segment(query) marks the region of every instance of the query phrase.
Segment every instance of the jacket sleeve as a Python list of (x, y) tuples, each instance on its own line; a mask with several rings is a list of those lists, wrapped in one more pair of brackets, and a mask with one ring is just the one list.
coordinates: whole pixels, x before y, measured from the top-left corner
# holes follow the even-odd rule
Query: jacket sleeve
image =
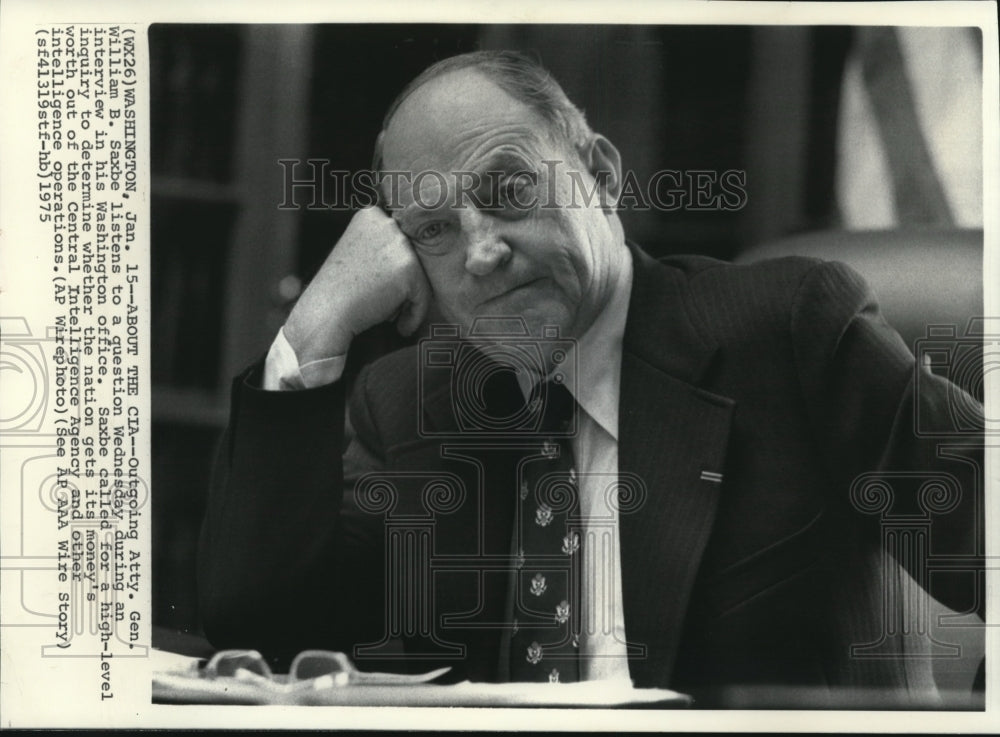
[[(791, 332), (809, 418), (824, 446), (828, 472), (845, 498), (838, 499), (859, 533), (879, 543), (889, 525), (904, 518), (929, 521), (929, 550), (897, 560), (918, 580), (927, 581), (931, 595), (958, 612), (976, 611), (982, 617), (983, 464), (982, 407), (955, 385), (918, 365), (908, 347), (883, 318), (873, 296), (861, 277), (841, 263), (818, 263), (807, 272), (800, 283), (792, 312)], [(932, 559), (939, 562), (951, 560), (952, 572), (929, 575), (918, 568)], [(958, 426), (956, 404), (960, 404), (966, 423)]]
[[(199, 546), (198, 587), (201, 615), (206, 635), (216, 648), (249, 647), (282, 662), (303, 649), (320, 648), (347, 651), (358, 642), (378, 641), (382, 625), (382, 544), (375, 518), (358, 513), (352, 502), (352, 481), (362, 472), (379, 467), (379, 458), (349, 426), (345, 432), (345, 394), (342, 382), (303, 391), (271, 392), (260, 390), (261, 361), (233, 380), (230, 423), (218, 449)], [(363, 426), (372, 427), (364, 416), (364, 402), (357, 402)]]

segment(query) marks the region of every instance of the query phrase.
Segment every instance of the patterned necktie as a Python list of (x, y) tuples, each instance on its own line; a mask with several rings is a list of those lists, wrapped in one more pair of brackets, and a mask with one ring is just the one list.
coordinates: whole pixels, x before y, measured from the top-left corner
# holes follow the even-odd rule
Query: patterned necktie
[(530, 402), (540, 403), (543, 410), (537, 448), (526, 453), (519, 464), (518, 477), (520, 481), (514, 541), (515, 551), (514, 593), (509, 672), (511, 681), (571, 682), (579, 680), (579, 654), (581, 535), (576, 520), (579, 516), (577, 481), (569, 435), (576, 427), (574, 415), (576, 404), (570, 392), (561, 384), (550, 381), (534, 388)]

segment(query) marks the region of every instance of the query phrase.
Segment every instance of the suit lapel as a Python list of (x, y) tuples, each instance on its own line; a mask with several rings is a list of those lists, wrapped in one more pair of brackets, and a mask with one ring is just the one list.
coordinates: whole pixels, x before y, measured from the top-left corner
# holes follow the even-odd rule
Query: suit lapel
[(619, 420), (619, 471), (641, 479), (645, 497), (621, 500), (620, 528), (625, 621), (629, 642), (641, 648), (630, 661), (630, 672), (637, 686), (668, 686), (694, 581), (712, 527), (719, 495), (734, 402), (696, 387), (711, 361), (716, 349), (693, 328), (684, 304), (680, 275), (633, 248), (635, 273), (629, 313), (642, 319), (628, 319), (623, 352)]

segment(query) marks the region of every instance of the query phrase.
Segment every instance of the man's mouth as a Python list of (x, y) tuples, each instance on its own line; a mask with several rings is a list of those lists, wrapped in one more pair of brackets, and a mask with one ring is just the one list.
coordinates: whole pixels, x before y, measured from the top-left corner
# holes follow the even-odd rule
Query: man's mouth
[(539, 283), (544, 280), (544, 277), (540, 277), (522, 283), (485, 300), (483, 304), (485, 304), (511, 296), (522, 290), (527, 289)]

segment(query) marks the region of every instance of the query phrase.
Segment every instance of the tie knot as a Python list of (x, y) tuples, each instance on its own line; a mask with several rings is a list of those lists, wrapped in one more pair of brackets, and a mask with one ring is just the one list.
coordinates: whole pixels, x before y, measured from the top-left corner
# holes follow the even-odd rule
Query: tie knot
[(563, 383), (550, 380), (533, 386), (529, 402), (536, 401), (540, 403), (542, 413), (541, 430), (545, 432), (556, 432), (564, 430), (572, 420), (575, 407), (575, 401), (571, 393)]
[(475, 376), (477, 382), (468, 381), (458, 387), (458, 401), (461, 409), (474, 415), (474, 422), (481, 422), (491, 430), (508, 432), (514, 436), (524, 433), (562, 434), (576, 425), (571, 424), (576, 406), (573, 396), (563, 383), (551, 380), (534, 383), (526, 399), (523, 394), (514, 369), (500, 365), (493, 365), (490, 370), (484, 370)]

